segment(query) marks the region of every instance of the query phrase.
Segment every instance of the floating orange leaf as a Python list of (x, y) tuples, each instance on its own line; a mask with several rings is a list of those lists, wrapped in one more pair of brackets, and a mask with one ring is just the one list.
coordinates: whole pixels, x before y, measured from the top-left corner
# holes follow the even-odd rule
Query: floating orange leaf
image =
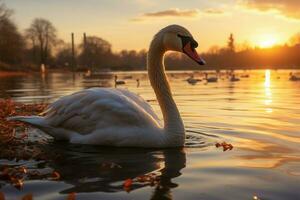
[(125, 179), (123, 186), (126, 187), (131, 187), (132, 183), (133, 183), (132, 179), (127, 179), (126, 181)]
[(69, 194), (67, 198), (67, 200), (75, 200), (76, 194), (77, 193), (73, 192)]
[(56, 171), (55, 170), (52, 174), (52, 179), (55, 180), (59, 180), (61, 178), (60, 174)]
[(30, 193), (26, 194), (26, 195), (22, 197), (22, 200), (32, 200), (33, 198), (33, 197), (32, 193)]
[(130, 192), (131, 190), (131, 188), (133, 181), (132, 179), (126, 179), (123, 184), (123, 187), (126, 192)]
[(214, 145), (218, 148), (221, 147), (223, 147), (223, 151), (232, 150), (233, 149), (233, 145), (225, 142), (221, 142), (223, 143), (217, 143)]
[(0, 192), (0, 200), (5, 200), (5, 196), (3, 192)]

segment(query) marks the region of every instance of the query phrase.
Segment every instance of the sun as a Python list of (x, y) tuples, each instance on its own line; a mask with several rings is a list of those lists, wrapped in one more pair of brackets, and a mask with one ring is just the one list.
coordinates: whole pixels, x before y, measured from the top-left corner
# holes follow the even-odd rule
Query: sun
[(261, 39), (258, 44), (260, 46), (258, 47), (265, 48), (269, 48), (275, 45), (278, 41), (278, 40), (275, 36), (271, 35), (267, 35), (269, 36), (265, 36), (262, 38)]

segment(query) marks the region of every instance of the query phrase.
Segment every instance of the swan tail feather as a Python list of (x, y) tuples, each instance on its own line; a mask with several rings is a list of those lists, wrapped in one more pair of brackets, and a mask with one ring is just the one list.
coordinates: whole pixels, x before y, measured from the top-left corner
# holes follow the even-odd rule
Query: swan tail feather
[(17, 121), (26, 123), (38, 128), (45, 126), (44, 119), (43, 117), (35, 116), (14, 116), (12, 117), (8, 117), (7, 120), (12, 121)]
[(36, 116), (15, 116), (11, 117), (8, 117), (7, 120), (12, 121), (16, 121), (23, 122), (29, 124), (34, 127), (39, 129), (51, 136), (58, 140), (68, 140), (70, 136), (66, 131), (49, 126), (45, 121), (44, 117)]

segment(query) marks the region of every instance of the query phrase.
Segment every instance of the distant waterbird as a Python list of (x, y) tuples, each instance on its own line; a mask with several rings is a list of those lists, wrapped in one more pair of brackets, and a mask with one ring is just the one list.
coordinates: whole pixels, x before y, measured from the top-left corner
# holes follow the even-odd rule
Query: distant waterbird
[(290, 73), (290, 77), (289, 80), (292, 81), (300, 81), (300, 77), (297, 76), (292, 73)]
[(249, 78), (251, 76), (248, 74), (245, 74), (241, 75), (241, 78)]
[(116, 75), (115, 74), (114, 79), (115, 85), (122, 85), (126, 84), (126, 82), (122, 80), (118, 80), (118, 76)]
[(208, 75), (209, 74), (205, 73), (205, 80), (208, 82), (218, 82), (218, 77), (217, 76), (213, 77), (208, 77)]
[(192, 75), (187, 79), (186, 80), (187, 82), (192, 85), (195, 85), (196, 83), (201, 81), (201, 79), (198, 79), (194, 78), (194, 75)]
[(241, 80), (234, 75), (236, 74), (232, 74), (229, 80), (232, 82), (237, 82)]
[(180, 52), (185, 54), (200, 65), (205, 64), (195, 50), (198, 45), (189, 31), (183, 27), (178, 25), (170, 25), (159, 31), (154, 37), (152, 41), (148, 52), (147, 63), (148, 74), (152, 88), (153, 88), (163, 115), (164, 123), (161, 122), (150, 105), (146, 101), (136, 94), (124, 89), (100, 88), (93, 88), (87, 89), (62, 97), (50, 105), (45, 111), (43, 116), (19, 116), (11, 117), (10, 120), (22, 121), (40, 129), (58, 140), (66, 140), (71, 143), (126, 147), (147, 147), (152, 148), (175, 147), (183, 146), (185, 142), (185, 128), (179, 111), (173, 98), (163, 62), (164, 54), (170, 50)]

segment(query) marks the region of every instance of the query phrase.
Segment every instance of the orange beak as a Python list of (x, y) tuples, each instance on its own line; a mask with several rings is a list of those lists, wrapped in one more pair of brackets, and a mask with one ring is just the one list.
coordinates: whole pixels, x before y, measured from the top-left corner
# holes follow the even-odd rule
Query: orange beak
[(192, 59), (197, 62), (197, 63), (201, 65), (205, 65), (206, 63), (198, 54), (196, 50), (195, 49), (191, 47), (191, 43), (189, 41), (183, 48), (183, 52), (187, 55)]

